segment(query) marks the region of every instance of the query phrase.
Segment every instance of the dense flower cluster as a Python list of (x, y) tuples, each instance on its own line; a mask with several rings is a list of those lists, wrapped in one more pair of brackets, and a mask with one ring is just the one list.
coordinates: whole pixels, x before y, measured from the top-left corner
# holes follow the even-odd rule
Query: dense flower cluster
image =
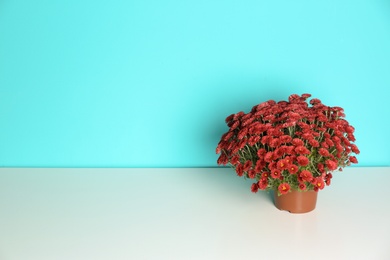
[(351, 154), (359, 154), (359, 148), (355, 145), (354, 128), (344, 119), (345, 115), (343, 109), (339, 107), (330, 107), (322, 104), (320, 100), (314, 98), (307, 102), (310, 94), (297, 95), (293, 93), (287, 101), (276, 102), (272, 100), (254, 106), (249, 113), (239, 112), (226, 117), (226, 123), (230, 129), (222, 137), (215, 151), (220, 155), (217, 161), (219, 165), (231, 165), (235, 170), (237, 174), (257, 181), (250, 186), (253, 193), (259, 190), (278, 190), (280, 194), (286, 194), (292, 189), (301, 191), (312, 190), (318, 191), (330, 184), (332, 177), (331, 172), (357, 162), (357, 158)]

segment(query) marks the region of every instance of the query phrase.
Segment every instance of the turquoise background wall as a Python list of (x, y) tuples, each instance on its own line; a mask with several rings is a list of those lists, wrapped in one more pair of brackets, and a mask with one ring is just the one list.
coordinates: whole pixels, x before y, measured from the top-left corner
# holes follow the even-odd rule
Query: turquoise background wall
[(357, 144), (362, 152), (358, 157), (360, 166), (390, 166), (389, 114), (390, 60), (390, 2), (383, 0), (291, 1), (271, 0), (235, 0), (213, 1), (199, 0), (131, 1), (119, 0), (105, 1), (1, 0), (0, 6), (0, 166), (13, 167), (180, 167), (217, 166), (215, 148), (221, 136), (227, 129), (223, 121), (227, 115), (242, 110), (246, 112), (254, 105), (269, 99), (283, 100), (293, 93), (310, 93), (328, 105), (344, 107), (349, 122), (356, 128)]

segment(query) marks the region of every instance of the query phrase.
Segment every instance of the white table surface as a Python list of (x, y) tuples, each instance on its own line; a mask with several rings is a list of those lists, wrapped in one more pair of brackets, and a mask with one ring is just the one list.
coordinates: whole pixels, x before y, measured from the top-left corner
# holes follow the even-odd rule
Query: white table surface
[(332, 185), (320, 191), (316, 210), (305, 214), (291, 214), (275, 208), (271, 197), (267, 192), (250, 193), (251, 181), (237, 177), (232, 169), (228, 168), (92, 169), (32, 169), (0, 168), (0, 260), (103, 260), (144, 259), (334, 259), (390, 260), (390, 167), (367, 168), (351, 167), (334, 174)]

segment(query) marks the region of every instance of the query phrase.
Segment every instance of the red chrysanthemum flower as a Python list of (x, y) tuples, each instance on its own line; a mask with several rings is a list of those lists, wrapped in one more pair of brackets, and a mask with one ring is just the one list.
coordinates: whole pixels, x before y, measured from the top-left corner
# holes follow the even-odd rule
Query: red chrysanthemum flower
[(319, 147), (320, 145), (318, 141), (314, 139), (310, 139), (309, 142), (309, 144), (313, 147)]
[(251, 118), (252, 114), (253, 113), (248, 113), (246, 114), (244, 113), (241, 118), (242, 121), (244, 121), (250, 118)]
[(353, 152), (356, 154), (359, 154), (360, 152), (357, 146), (353, 144), (352, 143), (350, 147), (352, 151)]
[(269, 179), (267, 178), (270, 176), (269, 172), (266, 171), (261, 174), (261, 178)]
[(297, 157), (298, 164), (301, 166), (305, 166), (309, 164), (309, 159), (305, 156), (301, 155)]
[(321, 101), (319, 99), (315, 98), (314, 98), (310, 100), (310, 104), (313, 105), (317, 105), (321, 104)]
[(279, 138), (282, 143), (290, 143), (292, 141), (292, 137), (288, 135), (284, 135)]
[(318, 152), (321, 156), (325, 156), (323, 157), (329, 156), (329, 151), (328, 150), (324, 148), (320, 148), (318, 151)]
[(262, 190), (263, 190), (267, 189), (268, 185), (268, 179), (266, 178), (261, 178), (258, 183), (258, 187)]
[(233, 119), (235, 115), (233, 114), (229, 115), (227, 118), (226, 116), (225, 122), (228, 123), (233, 120)]
[(321, 177), (317, 177), (316, 179), (315, 177), (315, 180), (313, 184), (314, 184), (315, 188), (322, 190), (325, 186), (325, 184), (322, 178)]
[(332, 177), (333, 177), (331, 173), (329, 173), (325, 175), (325, 182), (327, 186), (329, 186), (331, 182)]
[(266, 135), (261, 138), (261, 143), (264, 145), (270, 144), (269, 143), (272, 138), (271, 136)]
[(254, 179), (256, 177), (256, 173), (255, 170), (251, 169), (248, 171), (248, 176), (250, 179)]
[(269, 170), (277, 169), (276, 163), (274, 160), (272, 163), (271, 161), (268, 165)]
[(337, 149), (338, 153), (342, 153), (344, 151), (344, 147), (340, 144), (337, 144), (336, 147), (336, 151)]
[(282, 147), (275, 149), (273, 159), (275, 159), (275, 160), (283, 156), (285, 152), (285, 149)]
[(302, 146), (298, 146), (295, 148), (295, 152), (299, 154), (308, 154), (306, 155), (310, 154), (310, 152), (306, 147)]
[(242, 118), (245, 114), (243, 111), (241, 111), (239, 112), (235, 114), (234, 113), (233, 120), (237, 120)]
[(279, 138), (273, 138), (270, 142), (269, 146), (273, 148), (277, 147), (279, 146), (281, 142), (280, 142)]
[(349, 125), (345, 127), (345, 131), (349, 134), (351, 134), (355, 131), (354, 127), (353, 127)]
[(352, 142), (355, 142), (356, 140), (355, 136), (354, 135), (350, 133), (350, 134), (347, 135), (348, 140)]
[(328, 118), (324, 115), (319, 115), (317, 118), (318, 121), (323, 122), (327, 122), (328, 120)]
[(270, 151), (266, 153), (264, 157), (264, 161), (269, 163), (270, 162), (272, 161), (273, 153), (274, 152)]
[(250, 146), (254, 146), (256, 143), (260, 141), (260, 136), (256, 135), (249, 137), (248, 142), (248, 143)]
[(253, 193), (257, 193), (259, 188), (259, 187), (257, 183), (253, 183), (251, 186), (251, 190)]
[(279, 185), (278, 189), (281, 194), (286, 194), (288, 193), (290, 189), (290, 185), (287, 183), (283, 183)]
[(285, 159), (282, 159), (277, 162), (277, 167), (279, 170), (283, 170), (288, 168), (289, 164), (287, 163)]
[(225, 165), (229, 162), (228, 160), (228, 156), (227, 158), (226, 154), (222, 153), (219, 157), (217, 161), (217, 162), (219, 165), (223, 164), (221, 165)]
[(251, 135), (259, 135), (261, 133), (260, 130), (260, 126), (258, 125), (254, 125), (256, 126), (250, 125), (252, 126), (249, 126), (248, 134)]
[(288, 114), (288, 118), (291, 120), (296, 122), (296, 121), (300, 119), (301, 115), (300, 117), (300, 114), (293, 112), (289, 112)]
[(271, 114), (266, 116), (262, 119), (265, 121), (267, 121), (271, 123), (274, 121), (275, 117), (275, 115)]
[(246, 140), (240, 140), (237, 144), (236, 148), (239, 149), (243, 149), (246, 145)]
[(358, 163), (358, 161), (356, 157), (355, 156), (351, 156), (350, 155), (349, 160), (351, 163), (356, 163), (354, 164)]
[(287, 146), (286, 149), (286, 154), (290, 154), (291, 155), (295, 154), (294, 147), (295, 146)]
[(299, 187), (299, 189), (303, 191), (306, 190), (306, 185), (304, 183), (300, 183), (298, 187)]
[(236, 155), (231, 158), (230, 163), (233, 165), (235, 165), (239, 163), (239, 157), (240, 156)]
[(237, 136), (238, 140), (242, 140), (247, 134), (248, 132), (248, 128), (244, 128), (239, 131)]
[(266, 162), (264, 160), (258, 159), (260, 160), (257, 160), (255, 167), (255, 171), (257, 172), (261, 172), (264, 168), (266, 166)]
[(236, 164), (236, 169), (235, 169), (237, 174), (239, 177), (243, 176), (244, 171), (243, 170), (243, 165), (242, 164), (238, 164), (237, 166)]
[(298, 167), (294, 164), (290, 164), (287, 169), (288, 169), (289, 173), (292, 174), (296, 174), (298, 171)]
[(293, 145), (296, 146), (303, 146), (304, 144), (304, 143), (301, 139), (297, 138), (294, 138), (292, 141)]
[(230, 126), (230, 130), (238, 129), (236, 128), (239, 127), (240, 123), (239, 121), (236, 121)]
[(313, 139), (313, 135), (310, 133), (304, 133), (303, 135), (302, 133), (302, 138), (306, 140), (310, 140)]
[(329, 148), (329, 146), (324, 140), (321, 144), (321, 147), (324, 148)]
[(300, 178), (304, 181), (311, 182), (313, 178), (313, 176), (311, 172), (307, 170), (302, 170), (299, 175)]
[(332, 171), (337, 169), (338, 167), (337, 162), (336, 162), (332, 160), (327, 160), (326, 159), (325, 164), (328, 169)]
[(288, 97), (289, 102), (294, 103), (292, 102), (296, 101), (300, 100), (300, 96), (296, 94), (293, 94)]
[(271, 171), (271, 177), (275, 179), (276, 179), (280, 178), (281, 174), (281, 171), (277, 169), (275, 169)]
[(296, 125), (296, 121), (292, 121), (290, 118), (287, 122), (282, 124), (283, 129), (284, 128), (288, 128)]
[(230, 141), (228, 140), (233, 137), (234, 133), (233, 131), (229, 131), (229, 132), (225, 134), (222, 138), (222, 140), (226, 141)]
[(286, 156), (284, 159), (289, 166), (291, 163), (293, 163), (293, 161), (297, 158), (294, 156)]
[(264, 148), (260, 148), (257, 152), (258, 157), (260, 158), (264, 157), (267, 152)]
[[(244, 120), (243, 119), (242, 126), (243, 127), (247, 126), (251, 123), (252, 123), (255, 118), (251, 117), (248, 118)], [(246, 114), (249, 115), (251, 114)]]
[(243, 166), (243, 170), (245, 171), (248, 171), (252, 166), (252, 161), (248, 160), (248, 162), (247, 160)]
[(326, 144), (330, 147), (333, 147), (334, 145), (333, 141), (329, 138), (326, 138), (325, 140)]
[(342, 141), (345, 146), (350, 146), (351, 144), (349, 140), (347, 138), (343, 137), (342, 136)]

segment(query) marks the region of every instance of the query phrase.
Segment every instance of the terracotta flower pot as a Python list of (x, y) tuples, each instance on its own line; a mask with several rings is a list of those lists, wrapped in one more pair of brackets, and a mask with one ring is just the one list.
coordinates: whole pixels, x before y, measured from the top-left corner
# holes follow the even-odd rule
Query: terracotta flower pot
[(293, 190), (288, 193), (283, 195), (278, 196), (278, 192), (274, 190), (274, 198), (275, 206), (280, 210), (288, 211), (291, 213), (304, 213), (309, 212), (315, 209), (316, 205), (317, 197), (318, 192), (312, 191), (304, 191), (302, 192), (300, 191)]

